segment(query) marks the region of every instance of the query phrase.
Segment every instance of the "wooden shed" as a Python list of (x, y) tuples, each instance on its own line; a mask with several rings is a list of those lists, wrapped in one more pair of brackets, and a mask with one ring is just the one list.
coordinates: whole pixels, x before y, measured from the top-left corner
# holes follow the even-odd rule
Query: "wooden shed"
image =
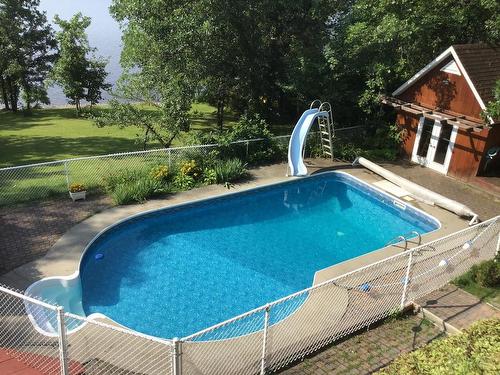
[(495, 83), (500, 77), (500, 49), (484, 44), (466, 44), (451, 46), (391, 94), (391, 97), (382, 97), (382, 103), (395, 107), (397, 114), (397, 124), (406, 131), (402, 146), (404, 152), (412, 161), (464, 181), (469, 181), (481, 175), (500, 176), (500, 155), (492, 156), (495, 150), (500, 144), (500, 125), (497, 120), (489, 118), (483, 121), (481, 114), (486, 104), (494, 99), (493, 94)]

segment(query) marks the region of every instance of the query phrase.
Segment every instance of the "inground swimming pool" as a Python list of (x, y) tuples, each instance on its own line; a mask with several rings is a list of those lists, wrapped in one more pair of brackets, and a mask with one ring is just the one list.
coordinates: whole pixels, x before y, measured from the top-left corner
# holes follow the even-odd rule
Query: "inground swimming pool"
[[(81, 304), (85, 315), (100, 313), (127, 327), (146, 334), (164, 338), (183, 337), (312, 285), (316, 271), (381, 248), (397, 236), (415, 231), (421, 234), (440, 228), (439, 222), (430, 216), (403, 203), (347, 174), (339, 172), (329, 172), (277, 184), (141, 214), (118, 223), (99, 234), (85, 251), (80, 264)], [(289, 309), (290, 314), (300, 305)]]

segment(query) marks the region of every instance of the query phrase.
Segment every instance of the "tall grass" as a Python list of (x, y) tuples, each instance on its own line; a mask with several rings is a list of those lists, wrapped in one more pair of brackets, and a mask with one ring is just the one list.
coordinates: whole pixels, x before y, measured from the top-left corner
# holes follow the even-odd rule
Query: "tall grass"
[(235, 182), (239, 180), (243, 179), (248, 176), (248, 172), (245, 164), (239, 159), (234, 158), (232, 159), (224, 160), (220, 160), (215, 163), (213, 169), (215, 171), (216, 179), (217, 183), (221, 183), (223, 184), (231, 182)]

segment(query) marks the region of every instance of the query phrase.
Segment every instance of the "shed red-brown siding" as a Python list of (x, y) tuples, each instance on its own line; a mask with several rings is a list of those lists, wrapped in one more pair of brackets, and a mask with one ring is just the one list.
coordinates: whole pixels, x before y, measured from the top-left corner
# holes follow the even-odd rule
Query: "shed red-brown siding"
[(481, 108), (470, 87), (464, 77), (464, 71), (461, 76), (440, 71), (440, 69), (454, 59), (450, 56), (426, 74), (397, 97), (407, 102), (418, 104), (431, 109), (438, 108), (465, 115), (481, 121), (480, 116)]
[[(484, 154), (490, 147), (500, 144), (500, 129), (494, 128), (490, 130), (486, 129), (480, 132), (466, 131), (460, 128), (458, 131), (447, 174), (456, 178), (467, 181), (479, 173), (484, 163)], [(398, 111), (397, 118), (397, 123), (401, 129), (405, 129), (402, 145), (402, 152), (409, 158), (411, 158), (416, 138), (420, 116)]]
[(459, 179), (467, 181), (471, 178), (477, 175), (485, 150), (489, 131), (485, 129), (480, 132), (466, 131), (459, 129), (455, 142), (449, 167), (448, 174)]
[(412, 153), (414, 145), (416, 138), (416, 134), (418, 129), (419, 119), (416, 115), (412, 115), (407, 113), (397, 113), (397, 123), (400, 128), (404, 130), (402, 142), (402, 150), (405, 155), (409, 158), (411, 158)]

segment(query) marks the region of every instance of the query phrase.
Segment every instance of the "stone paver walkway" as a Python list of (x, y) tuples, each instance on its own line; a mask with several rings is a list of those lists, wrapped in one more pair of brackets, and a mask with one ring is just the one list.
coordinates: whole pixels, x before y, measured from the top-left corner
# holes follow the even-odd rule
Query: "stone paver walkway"
[(352, 375), (369, 374), (386, 366), (401, 354), (411, 351), (443, 335), (440, 329), (427, 320), (414, 315), (387, 322), (369, 330), (332, 345), (310, 357), (305, 358), (302, 362), (281, 372), (286, 375), (305, 374), (347, 374)]
[(416, 301), (420, 306), (441, 320), (455, 328), (461, 330), (468, 327), (477, 320), (497, 317), (500, 318), (500, 311), (489, 305), (482, 302), (476, 297), (465, 291), (455, 286), (449, 284), (444, 287), (439, 289)]

